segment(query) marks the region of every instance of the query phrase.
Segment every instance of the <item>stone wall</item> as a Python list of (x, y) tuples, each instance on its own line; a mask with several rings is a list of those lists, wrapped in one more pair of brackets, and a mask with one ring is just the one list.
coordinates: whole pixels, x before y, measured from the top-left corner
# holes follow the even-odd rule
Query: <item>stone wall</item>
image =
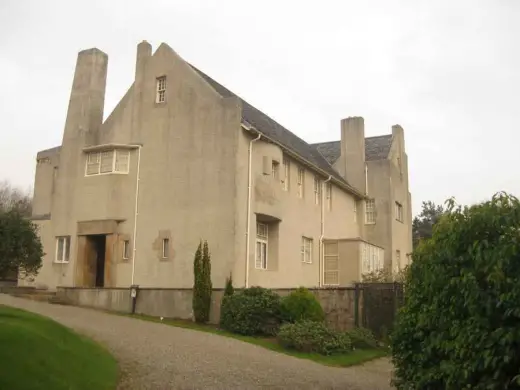
[[(158, 317), (182, 319), (192, 319), (192, 289), (165, 289), (143, 288), (138, 291), (135, 313)], [(117, 288), (80, 288), (58, 287), (57, 293), (58, 297), (69, 303), (76, 305), (112, 311), (130, 313), (132, 309), (132, 302), (129, 289)], [(311, 289), (318, 299), (325, 311), (327, 323), (333, 328), (344, 330), (353, 328), (355, 323), (355, 288), (343, 288)], [(212, 296), (212, 302), (210, 318), (210, 323), (217, 324), (220, 316), (220, 306), (224, 291), (220, 289), (214, 289)], [(281, 296), (287, 296), (293, 289), (273, 290)]]

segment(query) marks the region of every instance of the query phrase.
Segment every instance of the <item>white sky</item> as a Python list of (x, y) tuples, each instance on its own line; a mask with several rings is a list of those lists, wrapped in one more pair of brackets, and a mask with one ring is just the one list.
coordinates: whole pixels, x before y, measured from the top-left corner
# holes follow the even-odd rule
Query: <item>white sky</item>
[(461, 204), (484, 200), (500, 189), (520, 195), (520, 109), (520, 0), (420, 0), (322, 1), (156, 0), (100, 0), (76, 1), (0, 0), (0, 115), (1, 121), (0, 176), (25, 189), (33, 184), (36, 151), (60, 145), (77, 51), (96, 46), (110, 55), (105, 114), (106, 118), (133, 80), (136, 44), (145, 38), (156, 48), (165, 41), (184, 58), (307, 141), (314, 142), (340, 139), (340, 118), (351, 116), (364, 116), (367, 136), (389, 133), (392, 124), (400, 123), (404, 128), (410, 171), (411, 190), (415, 215), (424, 199), (440, 202), (453, 195)]

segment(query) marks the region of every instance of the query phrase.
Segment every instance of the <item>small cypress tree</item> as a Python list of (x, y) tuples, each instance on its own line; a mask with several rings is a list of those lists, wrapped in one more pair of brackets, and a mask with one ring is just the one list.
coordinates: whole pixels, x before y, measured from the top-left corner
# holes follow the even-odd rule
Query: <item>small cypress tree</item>
[(211, 304), (212, 285), (211, 278), (211, 267), (209, 249), (207, 241), (201, 242), (196, 253), (194, 263), (194, 278), (193, 301), (193, 309), (195, 321), (201, 323), (208, 323)]
[(194, 316), (196, 321), (199, 322), (201, 309), (200, 294), (202, 275), (202, 241), (201, 241), (196, 251), (194, 259), (194, 264), (193, 269), (194, 277), (193, 296), (192, 305)]
[(226, 279), (226, 283), (225, 287), (224, 296), (230, 296), (234, 294), (234, 288), (232, 282), (232, 274), (229, 274), (231, 275), (227, 278)]

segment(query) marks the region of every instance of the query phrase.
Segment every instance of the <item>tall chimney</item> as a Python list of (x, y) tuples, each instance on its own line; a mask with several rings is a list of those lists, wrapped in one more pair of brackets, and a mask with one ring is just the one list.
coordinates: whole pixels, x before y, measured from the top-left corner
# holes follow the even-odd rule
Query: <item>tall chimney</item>
[(108, 56), (103, 52), (96, 48), (79, 51), (77, 59), (75, 72), (70, 97), (63, 139), (63, 146), (70, 140), (85, 136), (85, 143), (91, 143), (97, 138), (97, 134), (103, 120), (104, 104), (107, 74)]
[[(133, 88), (132, 124), (130, 130), (130, 137), (129, 141), (136, 143), (142, 141), (140, 132), (141, 126), (143, 95), (145, 94), (146, 76), (146, 68), (152, 54), (152, 45), (145, 40), (144, 40), (137, 45), (135, 76)], [(154, 99), (153, 95), (148, 97)]]
[(137, 80), (143, 74), (145, 65), (146, 59), (151, 56), (152, 52), (152, 48), (151, 44), (144, 40), (137, 45), (136, 65), (135, 72), (135, 79)]
[(363, 193), (365, 192), (365, 148), (364, 119), (361, 117), (349, 117), (341, 121), (341, 161), (340, 172), (347, 181), (358, 190)]

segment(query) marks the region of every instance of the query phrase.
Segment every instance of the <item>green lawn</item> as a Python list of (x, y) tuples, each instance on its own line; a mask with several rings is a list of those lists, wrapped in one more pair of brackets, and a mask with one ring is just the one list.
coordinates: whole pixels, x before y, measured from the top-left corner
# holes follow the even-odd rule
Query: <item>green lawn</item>
[(118, 377), (118, 367), (116, 361), (107, 350), (93, 341), (47, 318), (18, 309), (0, 305), (0, 389), (19, 390), (31, 390), (35, 389), (50, 390), (107, 390), (116, 388)]
[(387, 356), (388, 352), (382, 349), (358, 349), (346, 354), (326, 356), (315, 353), (305, 353), (296, 351), (288, 350), (279, 345), (275, 338), (267, 338), (237, 335), (220, 329), (213, 325), (207, 325), (199, 324), (186, 320), (179, 320), (165, 319), (161, 321), (160, 318), (141, 315), (134, 315), (122, 314), (133, 318), (155, 322), (159, 322), (167, 325), (200, 331), (216, 334), (221, 336), (228, 337), (254, 344), (267, 349), (299, 358), (311, 360), (321, 364), (331, 366), (346, 367), (363, 363), (381, 357)]

